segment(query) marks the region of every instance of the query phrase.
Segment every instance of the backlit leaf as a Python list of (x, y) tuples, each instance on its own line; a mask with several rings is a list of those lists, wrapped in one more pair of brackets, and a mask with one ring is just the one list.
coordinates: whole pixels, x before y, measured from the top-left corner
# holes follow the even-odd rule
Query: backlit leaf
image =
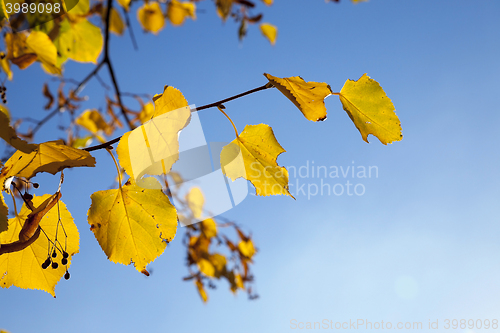
[(213, 219), (209, 218), (209, 219), (204, 220), (201, 222), (203, 235), (207, 238), (209, 239), (216, 236), (217, 234), (217, 227), (216, 223)]
[(40, 31), (32, 31), (28, 37), (27, 36), (26, 42), (28, 49), (33, 51), (37, 56), (37, 60), (40, 61), (45, 68), (49, 68), (52, 70), (49, 72), (56, 74), (61, 74), (60, 68), (57, 68), (57, 50), (55, 45), (50, 39), (48, 35)]
[(264, 74), (273, 85), (297, 106), (307, 119), (313, 121), (322, 121), (326, 119), (327, 113), (324, 101), (325, 98), (332, 94), (332, 91), (329, 85), (325, 83), (311, 82), (306, 82), (299, 76), (280, 79), (269, 74)]
[(145, 186), (140, 179), (145, 175), (159, 175), (168, 173), (174, 163), (178, 160), (179, 150), (178, 133), (182, 129), (190, 122), (191, 111), (182, 95), (177, 89), (170, 87), (166, 87), (163, 94), (154, 96), (155, 106), (154, 117), (150, 120), (132, 131), (125, 133), (120, 140), (117, 150), (120, 164), (131, 178), (140, 186)]
[(246, 239), (248, 240), (241, 240), (238, 245), (238, 248), (243, 255), (248, 258), (252, 258), (253, 256), (256, 252), (255, 248), (251, 239)]
[(203, 284), (200, 279), (199, 281), (198, 278), (195, 282), (196, 285), (201, 298), (205, 304), (208, 300), (208, 296), (204, 288)]
[(96, 63), (103, 46), (103, 37), (100, 28), (91, 23), (86, 18), (76, 23), (68, 23), (66, 18), (61, 25), (65, 27), (54, 42), (58, 51), (63, 59), (69, 58), (78, 62), (89, 62)]
[(138, 20), (144, 29), (144, 30), (149, 31), (156, 34), (164, 27), (165, 23), (165, 19), (161, 10), (160, 6), (158, 2), (149, 2), (151, 3), (146, 3), (137, 11)]
[(276, 40), (277, 36), (277, 30), (276, 26), (273, 25), (268, 23), (262, 23), (260, 26), (261, 33), (267, 38), (272, 45), (275, 45)]
[(163, 94), (157, 94), (152, 98), (155, 104), (155, 108), (154, 117), (156, 117), (162, 114), (188, 106), (188, 102), (183, 95), (179, 90), (171, 86), (165, 86)]
[(183, 24), (187, 16), (188, 17), (194, 20), (196, 19), (196, 13), (195, 15), (196, 8), (195, 4), (191, 2), (181, 2), (177, 0), (171, 0), (168, 5), (167, 10), (167, 17), (171, 23), (175, 26), (179, 26)]
[(276, 161), (278, 155), (285, 151), (282, 146), (278, 143), (270, 126), (263, 124), (257, 125), (247, 125), (242, 133), (234, 140), (222, 149), (220, 159), (223, 171), (225, 175), (234, 181), (238, 178), (243, 178), (248, 180), (255, 186), (257, 195), (265, 196), (274, 195), (288, 195), (293, 197), (288, 190), (288, 173), (286, 168), (279, 166)]
[(96, 110), (86, 110), (77, 118), (75, 122), (79, 125), (86, 129), (97, 137), (101, 142), (106, 142), (102, 134), (110, 135), (113, 130), (106, 122), (100, 113)]
[(364, 141), (368, 142), (367, 138), (368, 134), (374, 135), (384, 144), (402, 140), (402, 133), (400, 121), (395, 113), (395, 109), (393, 103), (387, 96), (379, 84), (368, 76), (365, 73), (359, 80), (355, 81), (351, 80), (347, 80), (339, 95), (343, 107), (361, 134)]
[(0, 137), (13, 147), (25, 153), (30, 153), (36, 149), (37, 145), (33, 144), (29, 144), (25, 141), (21, 139), (17, 136), (16, 132), (10, 125), (9, 118), (4, 112), (0, 112)]
[(168, 243), (174, 238), (177, 227), (177, 216), (175, 207), (171, 204), (167, 196), (160, 190), (145, 189), (136, 185), (133, 181), (129, 180), (125, 185), (118, 189), (95, 192), (91, 196), (92, 204), (88, 213), (88, 222), (98, 242), (110, 261), (127, 265), (134, 263), (135, 268), (140, 272), (145, 271), (147, 265), (163, 253)]
[(20, 151), (16, 151), (9, 159), (2, 170), (0, 176), (0, 184), (3, 185), (5, 180), (12, 176), (23, 177), (28, 179), (33, 177), (40, 172), (47, 172), (54, 174), (66, 168), (86, 166), (91, 167), (95, 166), (95, 160), (88, 152), (70, 147), (64, 144), (62, 140), (51, 141), (39, 144), (37, 148), (28, 155)]
[[(79, 251), (79, 233), (71, 215), (62, 201), (59, 201), (59, 210), (55, 207), (48, 211), (42, 219), (40, 225), (44, 232), (31, 245), (20, 251), (8, 253), (0, 255), (0, 285), (4, 288), (8, 288), (13, 285), (25, 289), (37, 289), (45, 291), (55, 297), (55, 286), (64, 274), (71, 264), (71, 257)], [(61, 222), (68, 237), (66, 251), (69, 255), (67, 266), (61, 264), (62, 255), (58, 250), (57, 255), (54, 261), (59, 263), (58, 268), (54, 269), (50, 267), (44, 270), (40, 265), (46, 260), (50, 243), (44, 235), (44, 233), (53, 241), (55, 240), (58, 220), (58, 211), (60, 212)], [(18, 235), (27, 217), (31, 212), (24, 204), (18, 216), (9, 220), (9, 227), (7, 231), (0, 234), (0, 243), (4, 244), (14, 242), (19, 240)], [(47, 194), (41, 197), (34, 197), (32, 201), (35, 207), (51, 196)], [(57, 237), (61, 244), (66, 244), (61, 226), (59, 226)]]

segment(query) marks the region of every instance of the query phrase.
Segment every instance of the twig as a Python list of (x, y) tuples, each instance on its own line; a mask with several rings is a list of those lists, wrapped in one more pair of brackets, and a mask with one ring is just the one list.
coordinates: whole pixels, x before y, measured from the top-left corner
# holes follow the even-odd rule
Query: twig
[[(65, 107), (69, 104), (69, 99), (62, 105), (58, 105), (57, 107), (41, 120), (37, 122), (37, 124), (31, 132), (32, 136), (33, 135), (48, 121)], [(74, 91), (76, 96), (81, 90), (84, 85), (95, 75), (96, 75), (104, 63), (100, 62), (83, 80), (79, 82)]]

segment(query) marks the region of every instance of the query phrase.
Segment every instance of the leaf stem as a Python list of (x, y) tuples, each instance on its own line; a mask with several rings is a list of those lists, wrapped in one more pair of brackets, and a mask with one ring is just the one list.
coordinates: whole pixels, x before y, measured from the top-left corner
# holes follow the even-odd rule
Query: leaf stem
[[(111, 156), (115, 164), (117, 170), (118, 176), (118, 181), (120, 189), (121, 191), (122, 187), (122, 184), (121, 173), (117, 162), (115, 158), (113, 152), (112, 154), (111, 149), (107, 148), (106, 149), (106, 150)], [(109, 148), (109, 145), (108, 146)]]
[(232, 120), (223, 110), (222, 106), (220, 105), (216, 107), (220, 110), (218, 111), (220, 111), (228, 118), (232, 125), (235, 131), (236, 137), (237, 139), (239, 136), (239, 135), (236, 127)]

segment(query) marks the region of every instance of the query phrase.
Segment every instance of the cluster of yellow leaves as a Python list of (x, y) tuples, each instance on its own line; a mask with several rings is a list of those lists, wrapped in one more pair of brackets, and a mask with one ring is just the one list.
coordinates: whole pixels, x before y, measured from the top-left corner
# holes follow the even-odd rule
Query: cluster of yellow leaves
[[(240, 238), (240, 242), (236, 245), (225, 236), (220, 234), (218, 225), (214, 219), (210, 218), (204, 220), (200, 223), (188, 225), (186, 231), (186, 240), (188, 256), (188, 268), (190, 268), (190, 275), (184, 278), (186, 280), (194, 280), (196, 286), (201, 297), (204, 302), (208, 302), (208, 294), (205, 287), (214, 287), (213, 281), (223, 278), (227, 280), (233, 293), (236, 293), (238, 289), (245, 290), (253, 297), (251, 287), (247, 286), (252, 281), (252, 277), (249, 271), (249, 265), (252, 264), (252, 259), (256, 252), (250, 237), (246, 235), (235, 225), (231, 223), (224, 224), (226, 227), (230, 226), (235, 228)], [(196, 217), (200, 216), (204, 200), (203, 195), (198, 188), (192, 188), (187, 196), (187, 205), (191, 215)], [(215, 245), (222, 245), (227, 248), (228, 256), (224, 255), (223, 252), (216, 252), (211, 249)], [(234, 265), (229, 265), (230, 261)]]
[[(363, 140), (367, 141), (368, 134), (374, 135), (384, 144), (391, 143), (402, 139), (401, 126), (392, 103), (378, 83), (365, 74), (357, 81), (348, 80), (339, 93), (334, 93), (328, 84), (316, 82), (306, 82), (300, 77), (279, 78), (266, 73), (265, 77), (299, 109), (306, 119), (317, 122), (325, 120), (327, 116), (327, 110), (324, 102), (325, 98), (333, 94), (338, 95), (343, 107), (362, 135)], [(224, 174), (232, 180), (243, 178), (250, 181), (256, 189), (256, 194), (264, 196), (275, 195), (288, 195), (293, 197), (288, 190), (288, 172), (284, 167), (280, 167), (276, 161), (278, 155), (286, 151), (276, 139), (272, 130), (267, 124), (247, 125), (242, 133), (238, 134), (235, 126), (236, 139), (222, 149), (221, 156), (221, 164)], [(231, 120), (223, 110), (219, 108), (227, 117)]]
[[(55, 296), (54, 289), (56, 284), (65, 273), (70, 264), (72, 255), (78, 252), (78, 232), (71, 216), (63, 203), (59, 200), (60, 196), (59, 192), (52, 196), (48, 195), (32, 198), (28, 197), (23, 198), (30, 206), (24, 205), (14, 218), (8, 219), (8, 210), (0, 191), (0, 244), (3, 244), (3, 250), (0, 246), (0, 286), (7, 288), (13, 285), (22, 288), (38, 289), (43, 290)], [(29, 179), (33, 178), (37, 173), (44, 172), (54, 174), (66, 168), (86, 166), (91, 167), (95, 165), (95, 160), (88, 152), (79, 150), (65, 145), (61, 140), (29, 145), (18, 137), (14, 129), (10, 126), (8, 117), (0, 111), (0, 127), (3, 139), (14, 147), (18, 149), (6, 162), (0, 170), (0, 178), (1, 190), (9, 192), (10, 185), (14, 177)], [(68, 252), (67, 265), (60, 265), (56, 268), (43, 269), (42, 265), (47, 259), (48, 251), (54, 243), (60, 244), (57, 249), (62, 257), (62, 250)], [(68, 236), (65, 242), (57, 243), (55, 239)], [(62, 248), (61, 243), (67, 244), (67, 248)], [(7, 251), (11, 248), (15, 248), (15, 252)], [(58, 205), (58, 209), (52, 209), (54, 205)], [(43, 228), (43, 236), (39, 236)], [(63, 237), (63, 230), (67, 234)]]
[(164, 14), (158, 2), (154, 2), (146, 3), (138, 10), (137, 15), (138, 20), (144, 29), (145, 30), (156, 34), (165, 27), (165, 16), (173, 26), (179, 26), (183, 24), (186, 18), (196, 19), (196, 5), (192, 2), (183, 2), (176, 0), (171, 0), (168, 4), (166, 13)]
[(358, 81), (347, 80), (344, 86), (339, 93), (333, 93), (329, 85), (325, 83), (311, 82), (305, 82), (301, 77), (278, 78), (268, 74), (264, 74), (271, 84), (280, 90), (288, 99), (292, 101), (308, 120), (317, 121), (325, 120), (327, 115), (324, 99), (332, 94), (338, 95), (345, 110), (361, 134), (364, 141), (368, 142), (367, 138), (368, 134), (374, 135), (384, 144), (402, 140), (401, 125), (395, 111), (394, 106), (378, 83), (365, 74)]

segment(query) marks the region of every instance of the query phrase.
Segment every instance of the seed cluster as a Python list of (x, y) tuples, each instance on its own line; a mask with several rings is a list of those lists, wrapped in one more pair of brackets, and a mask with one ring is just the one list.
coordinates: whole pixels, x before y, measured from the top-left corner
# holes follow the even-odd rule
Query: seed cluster
[[(51, 255), (47, 257), (47, 258), (41, 266), (43, 269), (47, 269), (51, 265), (52, 269), (56, 269), (60, 266), (59, 265), (55, 260), (56, 259), (58, 255), (56, 250), (54, 249)], [(69, 254), (65, 251), (63, 251), (62, 254), (61, 264), (66, 266), (68, 262)], [(64, 276), (64, 277), (67, 281), (70, 277), (70, 274), (66, 267), (66, 272)]]

